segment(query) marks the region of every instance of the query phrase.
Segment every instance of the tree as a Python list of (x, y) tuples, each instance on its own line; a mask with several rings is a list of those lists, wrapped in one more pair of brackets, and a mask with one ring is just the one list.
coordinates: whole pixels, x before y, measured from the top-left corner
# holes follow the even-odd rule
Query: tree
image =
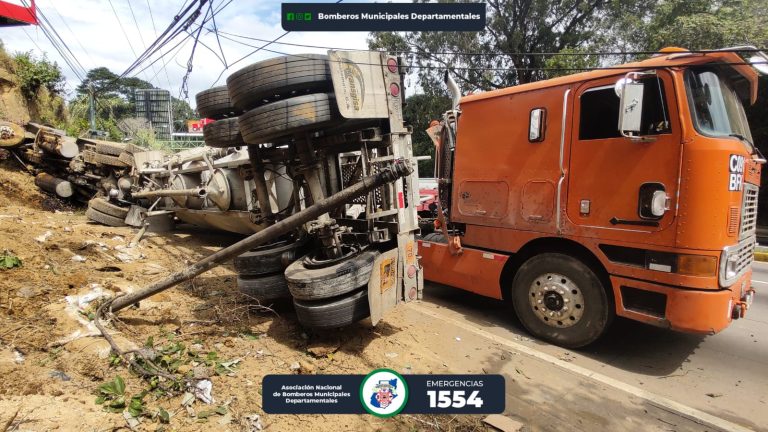
[(62, 94), (65, 80), (60, 68), (56, 62), (50, 62), (45, 55), (40, 58), (36, 57), (31, 52), (19, 52), (14, 55), (16, 73), (20, 81), (20, 87), (24, 95), (27, 99), (31, 99), (35, 97), (39, 89), (46, 88), (51, 94), (58, 95)]
[(487, 0), (487, 25), (483, 32), (441, 32), (371, 33), (368, 42), (371, 49), (383, 49), (395, 52), (405, 52), (417, 69), (416, 73), (423, 89), (440, 88), (442, 79), (442, 70), (451, 70), (463, 91), (488, 90), (526, 83), (546, 78), (547, 74), (542, 69), (546, 64), (545, 57), (534, 53), (558, 53), (567, 49), (583, 49), (595, 38), (604, 22), (601, 17), (608, 15), (615, 0)]
[(439, 120), (442, 113), (451, 108), (451, 99), (444, 94), (438, 93), (433, 93), (429, 94), (416, 94), (411, 96), (406, 99), (405, 107), (403, 113), (406, 123), (413, 127), (412, 139), (414, 154), (422, 156), (430, 155), (433, 159), (419, 162), (419, 175), (422, 177), (430, 177), (434, 174), (434, 145), (431, 139), (426, 132), (432, 120)]
[[(88, 104), (88, 97), (92, 87), (95, 101), (95, 109), (97, 128), (108, 131), (113, 139), (123, 138), (125, 132), (119, 126), (122, 120), (136, 117), (135, 90), (156, 88), (150, 83), (135, 77), (121, 77), (104, 66), (89, 70), (85, 79), (76, 89), (77, 98), (71, 102), (74, 121), (71, 131), (77, 135), (89, 129), (88, 122), (89, 117)], [(186, 101), (171, 97), (171, 109), (174, 120), (174, 131), (182, 131), (186, 127), (185, 120), (194, 117), (194, 112)]]

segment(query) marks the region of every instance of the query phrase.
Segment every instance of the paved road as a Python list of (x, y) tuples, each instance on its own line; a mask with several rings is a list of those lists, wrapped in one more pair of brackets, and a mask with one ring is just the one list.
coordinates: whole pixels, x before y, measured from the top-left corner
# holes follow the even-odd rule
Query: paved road
[(502, 302), (488, 299), (438, 284), (426, 283), (425, 298), (427, 305), (444, 306), (438, 311), (445, 315), (474, 325), (497, 336), (516, 341), (577, 365), (752, 429), (768, 431), (768, 264), (755, 262), (753, 282), (758, 294), (745, 319), (734, 321), (731, 326), (717, 335), (705, 336), (678, 333), (664, 330), (623, 319), (617, 319), (608, 334), (599, 342), (583, 350), (571, 351), (532, 340), (516, 319), (510, 306)]

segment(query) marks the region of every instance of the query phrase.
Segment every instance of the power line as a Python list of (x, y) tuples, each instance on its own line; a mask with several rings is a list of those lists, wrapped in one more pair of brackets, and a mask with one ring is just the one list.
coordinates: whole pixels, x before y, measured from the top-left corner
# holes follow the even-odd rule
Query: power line
[[(518, 71), (555, 71), (566, 72), (608, 70), (643, 70), (656, 69), (660, 66), (619, 66), (575, 67), (519, 67), (514, 69)], [(423, 69), (443, 71), (443, 70), (484, 71), (509, 71), (511, 68), (486, 68), (472, 67), (452, 66), (420, 65), (410, 64), (405, 67), (416, 69)], [(768, 61), (754, 63), (744, 62), (720, 62), (713, 65), (720, 66), (738, 66), (745, 65), (750, 66), (754, 64), (768, 64)], [(276, 54), (299, 58), (312, 59), (301, 54), (293, 54), (269, 49), (262, 47), (259, 49)], [(255, 47), (255, 46), (227, 37), (222, 34), (222, 38), (250, 47)], [(355, 63), (359, 65), (375, 66), (382, 67), (388, 66), (384, 63)], [(663, 66), (668, 67), (688, 66), (687, 64), (672, 64)], [(329, 60), (329, 62), (345, 62), (342, 60)], [(725, 52), (723, 51), (708, 51), (708, 53)]]
[(92, 65), (96, 68), (97, 64), (86, 48), (85, 48), (77, 37), (75, 32), (71, 28), (68, 24), (67, 20), (62, 16), (58, 9), (55, 5), (55, 1), (50, 3), (56, 13), (59, 17), (65, 26), (70, 32), (77, 43), (86, 55), (90, 60)]
[[(118, 23), (121, 30), (134, 56), (137, 56), (136, 52), (128, 36), (126, 31), (125, 30), (114, 6), (112, 2), (112, 0), (108, 0), (108, 2)], [(145, 74), (145, 78), (147, 77)]]
[(136, 69), (144, 62), (150, 58), (178, 35), (184, 32), (200, 14), (200, 12), (207, 0), (199, 0), (200, 4), (197, 9), (189, 17), (188, 15), (195, 5), (194, 1), (187, 6), (182, 6), (183, 11), (176, 15), (171, 23), (155, 41), (120, 75), (121, 78), (125, 77)]
[[(744, 48), (746, 49), (716, 50), (686, 50), (673, 52), (653, 51), (632, 51), (612, 52), (608, 51), (592, 52), (478, 52), (440, 51), (430, 52), (430, 54), (437, 55), (489, 56), (498, 56), (503, 55), (514, 56), (609, 56), (630, 55), (681, 54), (703, 54), (721, 52), (744, 52), (755, 53), (764, 51), (768, 51), (768, 48)], [(272, 41), (265, 39), (229, 33), (224, 31), (218, 30), (219, 34), (234, 37), (261, 42), (269, 42), (273, 44), (317, 49), (338, 50), (347, 50), (376, 52), (380, 52), (383, 50), (352, 48), (346, 48), (315, 45)], [(208, 31), (216, 31), (209, 27)]]
[[(266, 43), (260, 47), (256, 47), (256, 49), (250, 53), (242, 57), (233, 63), (230, 64), (224, 69), (222, 71), (214, 82), (211, 86), (212, 87), (216, 85), (226, 71), (233, 66), (238, 63), (256, 53), (260, 51), (265, 49), (268, 45), (274, 44), (288, 34), (291, 31), (286, 31), (274, 39), (270, 41), (266, 41)], [(343, 0), (338, 0), (334, 3), (338, 4), (343, 2)]]
[[(142, 33), (137, 21), (131, 2), (131, 0), (126, 0), (128, 4), (131, 15), (139, 36), (143, 48), (146, 49), (146, 45), (144, 41)], [(153, 66), (153, 72), (156, 72), (155, 68)]]
[[(149, 12), (152, 24), (155, 37), (157, 38), (158, 36), (157, 30), (150, 2), (150, 0), (146, 0), (147, 5)], [(163, 63), (162, 70), (164, 70), (169, 90), (171, 86), (169, 75), (167, 69), (167, 63), (164, 58)], [(163, 55), (162, 51), (160, 55)]]

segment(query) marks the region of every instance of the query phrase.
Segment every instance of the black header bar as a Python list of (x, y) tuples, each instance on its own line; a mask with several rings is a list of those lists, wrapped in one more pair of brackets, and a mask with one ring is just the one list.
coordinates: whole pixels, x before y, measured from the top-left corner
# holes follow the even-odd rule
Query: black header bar
[(483, 31), (486, 20), (486, 3), (282, 3), (282, 28), (287, 31), (465, 31)]

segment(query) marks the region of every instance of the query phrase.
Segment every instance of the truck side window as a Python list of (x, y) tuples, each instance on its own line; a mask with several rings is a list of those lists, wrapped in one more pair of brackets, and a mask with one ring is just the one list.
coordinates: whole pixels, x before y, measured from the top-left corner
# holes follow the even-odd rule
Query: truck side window
[[(579, 140), (616, 138), (621, 137), (618, 127), (620, 99), (616, 94), (612, 86), (608, 87), (599, 87), (585, 91), (580, 98), (581, 108), (579, 134)], [(653, 135), (671, 133), (669, 110), (667, 104), (663, 82), (654, 76), (639, 81), (644, 84), (644, 96), (642, 118), (643, 130), (641, 135)]]

